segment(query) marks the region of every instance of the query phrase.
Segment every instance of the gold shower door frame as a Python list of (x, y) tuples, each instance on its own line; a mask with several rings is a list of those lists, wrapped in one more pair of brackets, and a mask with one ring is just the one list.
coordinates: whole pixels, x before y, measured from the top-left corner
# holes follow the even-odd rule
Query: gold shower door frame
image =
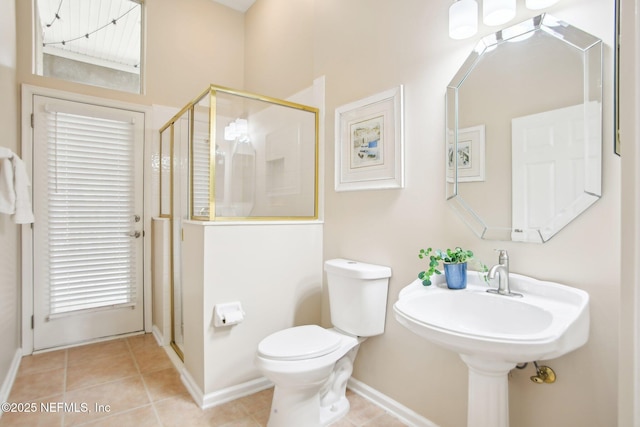
[[(171, 345), (179, 357), (184, 360), (182, 349), (175, 343), (175, 312), (174, 299), (175, 285), (174, 281), (175, 241), (173, 228), (175, 219), (174, 211), (175, 141), (174, 124), (188, 112), (189, 128), (188, 142), (189, 148), (189, 164), (188, 171), (189, 175), (188, 214), (189, 219), (196, 221), (306, 221), (318, 219), (319, 205), (319, 109), (314, 107), (244, 91), (214, 85), (210, 85), (206, 90), (186, 105), (164, 125), (159, 130), (160, 136), (159, 159), (159, 217), (170, 219), (170, 260), (171, 270), (170, 274), (171, 316)], [(314, 114), (314, 125), (315, 129), (314, 142), (314, 179), (313, 216), (216, 216), (216, 173), (216, 135), (217, 117), (216, 102), (218, 93), (222, 93), (236, 96), (246, 99), (259, 101), (308, 112)], [(209, 105), (209, 215), (194, 215), (194, 135), (195, 107), (203, 101)], [(164, 179), (163, 156), (165, 147), (163, 143), (163, 134), (166, 130), (170, 131), (168, 146), (169, 173), (168, 182), (168, 189), (163, 186)], [(169, 207), (162, 204), (163, 193), (168, 190)]]

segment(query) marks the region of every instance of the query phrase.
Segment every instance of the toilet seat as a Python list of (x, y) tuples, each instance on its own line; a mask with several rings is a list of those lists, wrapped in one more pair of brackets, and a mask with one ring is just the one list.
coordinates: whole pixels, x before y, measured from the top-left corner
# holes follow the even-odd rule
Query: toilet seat
[(340, 335), (323, 328), (317, 325), (305, 325), (290, 328), (279, 331), (267, 337), (260, 342), (258, 346), (258, 352), (260, 356), (274, 360), (290, 361), (311, 359), (323, 356), (337, 350), (342, 341)]

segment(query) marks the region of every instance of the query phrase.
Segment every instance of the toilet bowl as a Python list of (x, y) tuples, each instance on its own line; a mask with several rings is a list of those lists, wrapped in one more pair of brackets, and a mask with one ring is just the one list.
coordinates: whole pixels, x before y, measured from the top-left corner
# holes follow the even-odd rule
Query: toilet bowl
[(346, 384), (351, 375), (354, 361), (359, 345), (365, 339), (350, 336), (334, 329), (325, 329), (315, 325), (304, 325), (283, 330), (269, 336), (259, 344), (256, 359), (256, 365), (276, 386), (274, 392), (268, 427), (284, 427), (303, 426), (307, 427), (326, 426), (347, 413), (349, 409), (349, 403), (345, 396)]
[(340, 259), (325, 262), (333, 328), (326, 329), (316, 325), (297, 326), (273, 333), (259, 343), (256, 358), (256, 365), (275, 385), (268, 427), (315, 427), (326, 426), (344, 416), (349, 410), (349, 403), (345, 395), (347, 382), (351, 375), (359, 346), (367, 337), (383, 333), (390, 268)]

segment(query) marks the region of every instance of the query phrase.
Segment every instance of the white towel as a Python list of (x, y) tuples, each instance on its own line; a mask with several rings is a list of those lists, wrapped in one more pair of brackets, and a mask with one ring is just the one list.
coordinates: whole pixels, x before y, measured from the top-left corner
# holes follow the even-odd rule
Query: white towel
[(15, 197), (13, 165), (10, 158), (0, 158), (0, 213), (9, 214), (13, 214), (15, 211)]
[(14, 153), (9, 149), (5, 147), (0, 147), (0, 159), (11, 159), (14, 155)]
[(16, 224), (25, 224), (34, 222), (34, 218), (31, 205), (29, 189), (30, 183), (24, 162), (14, 153), (10, 150), (4, 147), (0, 147), (0, 213), (10, 214), (14, 215), (13, 219)]
[(26, 224), (35, 222), (31, 204), (29, 188), (30, 183), (24, 162), (16, 155), (13, 160), (14, 172), (14, 186), (16, 195), (14, 221), (17, 224)]

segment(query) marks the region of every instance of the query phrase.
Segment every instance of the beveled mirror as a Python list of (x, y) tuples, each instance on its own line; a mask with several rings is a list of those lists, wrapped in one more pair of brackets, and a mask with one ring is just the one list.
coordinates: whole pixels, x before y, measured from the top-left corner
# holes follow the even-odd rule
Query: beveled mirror
[(602, 43), (599, 39), (549, 15), (541, 15), (514, 26), (500, 31), (480, 41), (449, 84), (446, 91), (447, 200), (480, 238), (541, 243), (547, 241), (601, 197), (602, 139)]

